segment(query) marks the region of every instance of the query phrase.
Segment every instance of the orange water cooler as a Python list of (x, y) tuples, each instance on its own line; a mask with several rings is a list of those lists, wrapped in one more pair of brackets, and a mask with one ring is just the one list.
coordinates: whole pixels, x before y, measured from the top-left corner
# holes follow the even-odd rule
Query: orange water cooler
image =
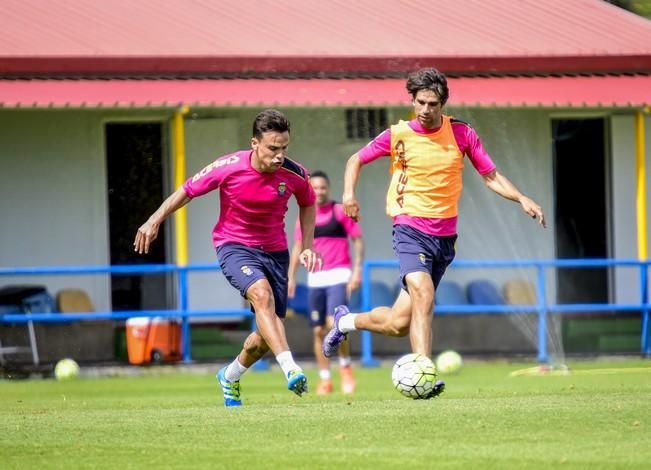
[(126, 332), (128, 359), (131, 364), (142, 364), (180, 361), (181, 355), (181, 331), (180, 324), (174, 320), (158, 317), (151, 318), (145, 317), (133, 317), (126, 320)]

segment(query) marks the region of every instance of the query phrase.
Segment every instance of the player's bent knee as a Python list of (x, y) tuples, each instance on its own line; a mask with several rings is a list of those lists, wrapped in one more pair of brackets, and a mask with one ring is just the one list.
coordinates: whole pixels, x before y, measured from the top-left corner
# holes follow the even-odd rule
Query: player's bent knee
[(247, 298), (256, 306), (260, 306), (270, 304), (273, 300), (273, 293), (268, 284), (259, 284), (255, 283), (249, 288), (246, 293)]

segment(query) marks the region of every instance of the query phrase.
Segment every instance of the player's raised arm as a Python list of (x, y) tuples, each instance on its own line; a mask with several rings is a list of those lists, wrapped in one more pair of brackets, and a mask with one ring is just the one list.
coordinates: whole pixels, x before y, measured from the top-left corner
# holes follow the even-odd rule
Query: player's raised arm
[(140, 254), (149, 253), (149, 247), (153, 241), (157, 238), (160, 225), (168, 216), (180, 208), (186, 205), (191, 199), (186, 193), (183, 187), (179, 187), (175, 192), (170, 195), (138, 230), (134, 242), (134, 251)]
[(511, 200), (520, 204), (524, 212), (534, 218), (538, 218), (539, 224), (546, 228), (546, 223), (543, 211), (540, 205), (530, 198), (525, 195), (507, 178), (496, 170), (493, 171), (483, 176), (486, 185), (494, 192), (507, 199)]
[(363, 165), (357, 152), (348, 159), (345, 170), (344, 179), (344, 191), (342, 197), (342, 202), (345, 214), (350, 217), (355, 221), (359, 220), (360, 207), (355, 195), (355, 191)]

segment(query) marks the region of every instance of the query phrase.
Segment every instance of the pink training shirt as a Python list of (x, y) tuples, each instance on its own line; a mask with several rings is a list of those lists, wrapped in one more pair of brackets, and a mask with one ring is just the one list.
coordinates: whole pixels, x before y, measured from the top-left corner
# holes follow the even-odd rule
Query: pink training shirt
[[(496, 167), (491, 158), (484, 148), (475, 130), (463, 121), (452, 120), (451, 124), (455, 139), (462, 154), (467, 155), (475, 169), (483, 176), (493, 171)], [(446, 218), (427, 218), (404, 215), (399, 215), (394, 218), (394, 224), (403, 224), (411, 226), (427, 234), (439, 236), (448, 236), (455, 235), (457, 231), (457, 216)], [(367, 164), (379, 158), (391, 155), (391, 129), (386, 129), (358, 152), (359, 157), (362, 164)], [(413, 120), (408, 123), (411, 129), (420, 134), (426, 134), (435, 132), (439, 129), (425, 129), (417, 120)]]
[[(323, 263), (322, 271), (338, 268), (352, 268), (352, 263), (350, 254), (348, 238), (356, 239), (362, 236), (362, 230), (358, 223), (345, 215), (342, 204), (331, 202), (321, 207), (317, 207), (316, 223), (314, 227), (322, 227), (326, 225), (331, 221), (333, 213), (336, 220), (343, 228), (348, 237), (339, 237), (319, 236), (314, 238), (314, 247), (322, 255)], [(302, 234), (300, 228), (300, 221), (297, 219), (294, 234), (294, 238), (295, 242), (300, 243), (302, 239)]]
[(284, 222), (290, 196), (294, 195), (299, 205), (303, 207), (314, 205), (316, 196), (308, 180), (308, 173), (304, 167), (290, 159), (286, 158), (281, 168), (271, 173), (261, 173), (251, 166), (252, 150), (242, 150), (218, 158), (184, 183), (183, 188), (190, 199), (197, 197), (219, 188), (220, 204), (219, 218), (213, 229), (212, 237), (216, 248), (226, 243), (236, 243), (260, 249), (269, 252), (286, 250), (288, 246)]

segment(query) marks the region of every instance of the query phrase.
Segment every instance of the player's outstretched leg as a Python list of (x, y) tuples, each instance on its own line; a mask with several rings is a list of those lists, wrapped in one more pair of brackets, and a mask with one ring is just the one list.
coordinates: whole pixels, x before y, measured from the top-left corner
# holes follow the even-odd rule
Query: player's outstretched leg
[(288, 389), (294, 392), (297, 396), (302, 396), (303, 393), (307, 393), (308, 389), (307, 382), (307, 378), (301, 370), (291, 370), (287, 375), (288, 385)]
[(428, 399), (434, 398), (438, 396), (444, 392), (445, 388), (445, 382), (441, 380), (439, 380), (435, 382), (435, 383), (431, 393), (425, 398)]
[(217, 373), (216, 377), (219, 383), (222, 388), (224, 401), (224, 405), (227, 407), (241, 406), (242, 404), (240, 396), (240, 381), (230, 381), (226, 379), (225, 374), (227, 366), (226, 366), (221, 369)]
[(324, 338), (322, 346), (322, 350), (325, 357), (332, 357), (337, 351), (342, 342), (346, 339), (346, 334), (339, 329), (339, 322), (343, 316), (350, 314), (348, 307), (344, 305), (341, 305), (335, 308), (334, 323), (333, 327)]

